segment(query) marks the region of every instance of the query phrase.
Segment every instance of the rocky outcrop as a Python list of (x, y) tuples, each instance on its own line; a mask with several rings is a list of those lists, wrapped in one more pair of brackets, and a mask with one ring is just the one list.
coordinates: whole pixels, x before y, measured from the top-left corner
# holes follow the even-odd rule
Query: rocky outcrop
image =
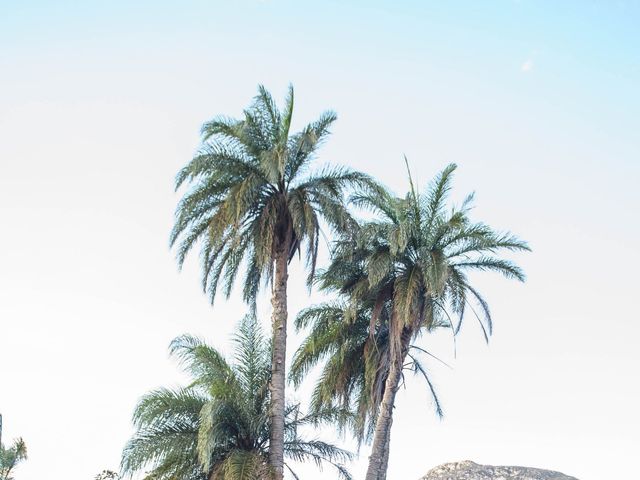
[(494, 466), (480, 465), (470, 461), (464, 461), (462, 462), (450, 463), (439, 466), (431, 470), (423, 477), (419, 480), (578, 480), (574, 477), (571, 477), (558, 472), (551, 471), (532, 468), (508, 466)]

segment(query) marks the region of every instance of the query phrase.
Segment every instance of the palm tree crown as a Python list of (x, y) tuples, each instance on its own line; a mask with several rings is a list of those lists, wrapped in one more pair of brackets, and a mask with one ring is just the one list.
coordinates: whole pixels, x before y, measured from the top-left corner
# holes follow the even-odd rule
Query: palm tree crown
[[(270, 355), (268, 343), (263, 338), (254, 317), (247, 317), (241, 322), (235, 339), (236, 351), (235, 362), (229, 363), (217, 350), (194, 337), (186, 335), (174, 340), (171, 345), (171, 353), (179, 358), (193, 380), (188, 387), (176, 389), (160, 389), (150, 392), (140, 400), (133, 417), (136, 432), (123, 450), (122, 471), (128, 474), (150, 469), (145, 478), (149, 480), (250, 480), (270, 478), (271, 470), (268, 464), (269, 430), (269, 376)], [(285, 434), (285, 455), (292, 461), (312, 460), (318, 463), (326, 461), (333, 465), (341, 478), (351, 478), (341, 462), (351, 458), (350, 453), (317, 439), (306, 440), (301, 437), (299, 429), (305, 426), (338, 419), (344, 414), (340, 409), (327, 409), (302, 416), (298, 405), (289, 405), (286, 411)]]
[(177, 175), (176, 188), (188, 182), (191, 186), (178, 205), (175, 224), (170, 239), (172, 245), (178, 244), (178, 261), (180, 266), (193, 246), (201, 240), (203, 284), (213, 302), (220, 281), (224, 281), (224, 293), (229, 294), (244, 259), (248, 263), (243, 281), (245, 301), (253, 301), (262, 280), (271, 280), (275, 256), (283, 248), (289, 261), (306, 242), (306, 257), (312, 275), (316, 264), (320, 232), (320, 218), (324, 219), (331, 227), (344, 228), (349, 221), (342, 199), (345, 188), (370, 184), (371, 180), (367, 175), (339, 167), (326, 167), (318, 171), (310, 171), (309, 166), (337, 116), (330, 110), (295, 134), (290, 132), (294, 102), (293, 90), (290, 86), (283, 111), (279, 110), (268, 91), (261, 85), (253, 103), (240, 120), (221, 117), (207, 123), (202, 127), (203, 145), (200, 152)]
[(377, 323), (384, 307), (394, 306), (389, 313), (394, 315), (390, 325), (395, 335), (392, 345), (400, 339), (401, 328), (407, 327), (416, 335), (424, 326), (427, 330), (445, 326), (459, 331), (468, 307), (474, 307), (474, 301), (479, 308), (474, 310), (487, 339), (492, 330), (492, 321), (487, 302), (469, 282), (467, 272), (474, 270), (497, 272), (509, 278), (524, 280), (522, 270), (514, 263), (497, 256), (497, 252), (529, 250), (527, 244), (511, 234), (498, 233), (485, 224), (472, 222), (468, 216), (474, 195), (467, 196), (460, 208), (448, 207), (448, 197), (455, 165), (450, 165), (434, 179), (426, 194), (419, 194), (410, 179), (410, 191), (404, 199), (381, 193), (353, 195), (353, 202), (378, 214), (378, 219), (361, 224), (358, 232), (336, 242), (333, 260), (329, 268), (318, 278), (323, 288), (337, 291), (346, 296), (355, 306), (360, 302), (372, 302), (372, 324)]

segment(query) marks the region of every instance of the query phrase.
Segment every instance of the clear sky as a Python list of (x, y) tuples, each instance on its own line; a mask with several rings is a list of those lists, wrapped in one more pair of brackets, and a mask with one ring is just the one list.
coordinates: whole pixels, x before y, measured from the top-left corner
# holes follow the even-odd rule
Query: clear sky
[[(449, 338), (436, 335), (425, 343), (453, 363), (453, 371), (433, 364), (432, 373), (444, 405), (446, 418), (437, 421), (423, 383), (413, 378), (400, 393), (393, 428), (389, 480), (416, 479), (438, 463), (466, 459), (495, 464), (521, 464), (559, 470), (585, 480), (628, 477), (637, 470), (640, 418), (640, 325), (637, 306), (640, 181), (640, 4), (632, 1), (353, 1), (298, 2), (281, 0), (92, 2), (0, 0), (0, 410), (4, 415), (4, 440), (23, 435), (31, 458), (17, 471), (17, 480), (48, 478), (89, 479), (105, 468), (117, 469), (121, 448), (131, 432), (130, 415), (138, 397), (150, 388), (181, 382), (176, 365), (166, 356), (169, 340), (187, 331), (228, 350), (228, 337), (245, 308), (236, 296), (211, 308), (199, 289), (198, 270), (192, 261), (179, 275), (167, 241), (177, 197), (172, 190), (173, 176), (197, 148), (199, 125), (216, 114), (238, 115), (262, 82), (281, 99), (290, 81), (296, 88), (298, 126), (330, 107), (340, 118), (320, 159), (366, 170), (402, 194), (407, 185), (401, 155), (408, 155), (415, 176), (422, 185), (449, 162), (459, 163), (454, 198), (477, 191), (476, 218), (513, 231), (531, 243), (533, 253), (516, 257), (529, 275), (524, 286), (485, 275), (475, 280), (492, 305), (496, 328), (490, 347), (484, 346), (479, 329), (470, 323), (458, 343), (458, 358), (453, 360)], [(293, 268), (290, 306), (292, 314), (319, 297), (307, 296), (298, 267)], [(367, 448), (351, 469), (360, 478), (365, 470)], [(304, 468), (304, 480), (332, 477)], [(312, 382), (292, 396), (305, 400)], [(293, 352), (299, 337), (292, 336), (288, 349)]]

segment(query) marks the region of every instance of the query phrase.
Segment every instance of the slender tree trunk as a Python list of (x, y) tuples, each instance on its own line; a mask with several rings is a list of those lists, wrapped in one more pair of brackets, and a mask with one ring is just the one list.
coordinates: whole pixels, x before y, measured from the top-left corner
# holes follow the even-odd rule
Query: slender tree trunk
[(385, 452), (393, 419), (393, 407), (397, 390), (401, 376), (401, 369), (399, 369), (396, 360), (391, 364), (388, 376), (385, 382), (385, 389), (381, 403), (376, 424), (371, 454), (369, 458), (369, 463), (366, 475), (366, 480), (381, 480), (381, 473), (383, 465), (385, 462)]
[(391, 361), (389, 373), (385, 383), (385, 389), (381, 403), (375, 430), (373, 444), (365, 480), (385, 480), (388, 466), (389, 453), (390, 447), (390, 436), (393, 419), (393, 411), (396, 395), (402, 375), (402, 367), (407, 354), (412, 332), (405, 328), (402, 333), (401, 340), (401, 351), (399, 355), (396, 359)]
[(273, 470), (275, 480), (282, 480), (284, 473), (284, 424), (285, 402), (285, 371), (287, 327), (287, 290), (288, 268), (288, 248), (281, 248), (276, 252), (275, 265), (275, 271), (272, 294), (272, 320), (273, 338), (272, 371), (270, 386), (271, 399), (270, 412), (270, 434), (269, 457), (270, 465)]
[(388, 469), (389, 456), (390, 450), (390, 442), (391, 428), (389, 428), (385, 442), (385, 446), (384, 451), (383, 458), (380, 470), (379, 480), (386, 480), (387, 473)]

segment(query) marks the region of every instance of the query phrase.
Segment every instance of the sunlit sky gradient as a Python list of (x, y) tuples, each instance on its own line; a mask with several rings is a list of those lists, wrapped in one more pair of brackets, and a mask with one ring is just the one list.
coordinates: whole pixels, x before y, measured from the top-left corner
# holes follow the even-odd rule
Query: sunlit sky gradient
[[(90, 479), (104, 468), (117, 469), (121, 448), (131, 432), (130, 415), (138, 397), (147, 390), (184, 380), (166, 353), (169, 340), (185, 332), (199, 334), (226, 351), (233, 326), (246, 309), (236, 296), (211, 308), (201, 293), (195, 261), (179, 275), (167, 239), (177, 198), (172, 189), (173, 176), (197, 148), (200, 124), (218, 113), (238, 115), (262, 82), (282, 99), (289, 81), (295, 85), (297, 126), (332, 107), (340, 118), (320, 159), (366, 170), (402, 194), (408, 186), (401, 155), (407, 155), (420, 186), (451, 161), (459, 164), (453, 200), (477, 191), (475, 218), (511, 230), (530, 242), (534, 253), (514, 257), (529, 274), (524, 286), (483, 274), (474, 279), (491, 302), (496, 328), (490, 347), (484, 346), (479, 329), (470, 321), (459, 340), (457, 360), (445, 333), (423, 343), (453, 363), (453, 372), (434, 363), (431, 371), (445, 408), (445, 420), (437, 421), (423, 383), (411, 377), (399, 397), (393, 429), (389, 480), (413, 480), (441, 462), (467, 459), (494, 464), (522, 464), (559, 470), (584, 480), (629, 478), (637, 472), (640, 418), (640, 327), (637, 305), (640, 119), (640, 3), (628, 1), (534, 1), (296, 2), (292, 1), (72, 2), (5, 1), (0, 2), (0, 412), (4, 415), (4, 441), (21, 434), (28, 443), (30, 458), (17, 472), (17, 480), (47, 478)], [(307, 297), (299, 267), (293, 267), (290, 306), (292, 314), (320, 297)], [(351, 468), (357, 479), (363, 477), (368, 448)], [(303, 467), (304, 480), (333, 477)], [(291, 397), (305, 400), (312, 382)], [(268, 321), (268, 302), (263, 301), (262, 320)], [(288, 349), (292, 352), (300, 338), (293, 335)]]

